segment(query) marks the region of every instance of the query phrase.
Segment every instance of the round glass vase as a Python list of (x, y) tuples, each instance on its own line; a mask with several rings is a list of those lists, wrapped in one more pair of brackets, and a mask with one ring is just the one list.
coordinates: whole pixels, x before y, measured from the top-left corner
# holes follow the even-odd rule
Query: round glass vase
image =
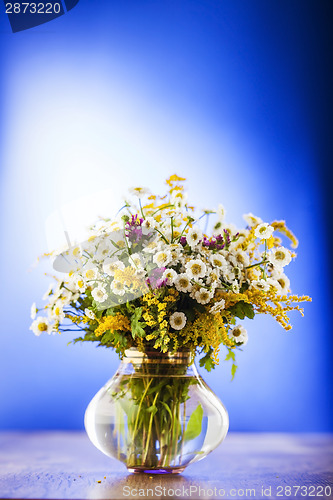
[(130, 472), (155, 474), (172, 473), (180, 473), (190, 464), (202, 459), (219, 445), (227, 434), (229, 422), (228, 414), (222, 403), (200, 376), (189, 352), (161, 353), (156, 351), (143, 353), (132, 348), (127, 351), (116, 373), (95, 396), (88, 406), (85, 415), (85, 428), (92, 443), (105, 454), (122, 461)]

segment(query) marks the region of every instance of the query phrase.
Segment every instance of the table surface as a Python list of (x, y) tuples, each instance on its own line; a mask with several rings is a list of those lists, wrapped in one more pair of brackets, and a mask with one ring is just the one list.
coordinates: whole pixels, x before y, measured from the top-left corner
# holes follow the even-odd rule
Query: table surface
[(153, 476), (141, 474), (129, 474), (122, 464), (102, 454), (90, 442), (84, 432), (46, 432), (30, 433), (10, 432), (0, 434), (0, 498), (69, 499), (181, 498), (201, 499), (212, 498), (333, 498), (333, 437), (325, 434), (253, 434), (229, 433), (223, 444), (203, 460), (189, 466), (181, 475)]

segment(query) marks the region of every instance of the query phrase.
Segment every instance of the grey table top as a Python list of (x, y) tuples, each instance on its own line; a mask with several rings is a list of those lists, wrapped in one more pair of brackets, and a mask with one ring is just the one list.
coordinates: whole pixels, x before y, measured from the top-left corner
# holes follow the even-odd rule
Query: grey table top
[(129, 474), (122, 464), (102, 454), (91, 444), (84, 432), (57, 432), (26, 433), (14, 432), (0, 433), (0, 498), (69, 499), (179, 498), (203, 499), (210, 498), (333, 498), (333, 437), (322, 434), (253, 434), (229, 433), (224, 443), (205, 459), (190, 466), (180, 475), (156, 476)]

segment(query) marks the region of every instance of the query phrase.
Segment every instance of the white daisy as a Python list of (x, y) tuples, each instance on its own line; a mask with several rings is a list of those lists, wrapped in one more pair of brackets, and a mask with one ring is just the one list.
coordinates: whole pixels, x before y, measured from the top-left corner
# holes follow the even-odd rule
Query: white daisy
[(181, 244), (177, 243), (173, 243), (168, 246), (169, 251), (170, 250), (173, 263), (175, 263), (179, 258), (183, 250), (183, 248)]
[(172, 328), (176, 330), (180, 330), (184, 328), (187, 319), (185, 314), (182, 312), (174, 312), (170, 317), (169, 321)]
[(187, 276), (191, 279), (195, 279), (202, 278), (205, 276), (207, 268), (206, 267), (205, 263), (199, 259), (194, 259), (186, 263), (185, 267)]
[(210, 312), (210, 313), (215, 314), (219, 313), (219, 312), (225, 308), (225, 301), (226, 300), (222, 299), (221, 300), (215, 303), (214, 306), (211, 307)]
[(248, 226), (253, 227), (263, 223), (262, 219), (259, 217), (257, 217), (251, 213), (249, 213), (243, 215), (243, 219), (247, 222)]
[(217, 213), (218, 221), (223, 221), (225, 218), (226, 213), (225, 209), (222, 204), (219, 204), (217, 209)]
[(231, 331), (231, 338), (238, 344), (246, 345), (248, 341), (248, 335), (246, 329), (242, 326), (235, 326)]
[(62, 300), (58, 300), (54, 305), (52, 309), (49, 311), (49, 315), (50, 319), (56, 320), (60, 322), (64, 320), (65, 318), (65, 314), (63, 310), (63, 309), (65, 305)]
[(31, 319), (35, 320), (33, 319), (35, 319), (38, 312), (38, 310), (36, 306), (36, 303), (34, 302), (31, 307), (31, 315), (30, 313)]
[(200, 290), (196, 292), (195, 293), (194, 295), (197, 302), (201, 304), (207, 304), (212, 298), (214, 294), (215, 293), (211, 291), (204, 288), (200, 288)]
[(177, 211), (184, 207), (186, 203), (187, 199), (187, 193), (185, 193), (181, 191), (174, 190), (172, 193), (170, 201), (170, 203), (174, 205), (174, 206)]
[(221, 268), (227, 266), (227, 262), (225, 258), (221, 255), (216, 253), (217, 254), (211, 254), (210, 257), (210, 261), (213, 266), (217, 268)]
[(129, 256), (129, 263), (138, 270), (140, 271), (144, 269), (143, 268), (141, 258), (139, 254), (135, 253)]
[(189, 245), (192, 249), (197, 245), (202, 238), (202, 231), (199, 229), (201, 228), (192, 228), (187, 232), (186, 236), (186, 240)]
[(171, 260), (171, 252), (168, 250), (163, 250), (156, 253), (153, 258), (153, 262), (159, 266), (160, 267), (166, 266)]
[(166, 269), (163, 274), (162, 276), (162, 280), (167, 280), (166, 284), (170, 286), (171, 285), (172, 285), (177, 277), (178, 276), (176, 271), (173, 269)]
[(123, 262), (119, 260), (114, 260), (110, 258), (106, 258), (103, 264), (103, 272), (108, 275), (110, 276), (114, 276), (116, 270), (124, 270), (125, 266)]
[(143, 251), (150, 254), (155, 253), (158, 249), (160, 245), (159, 241), (157, 240), (152, 240), (143, 250)]
[(143, 227), (150, 229), (154, 229), (158, 224), (154, 217), (146, 217), (142, 224), (142, 228)]
[(96, 251), (96, 256), (97, 260), (102, 260), (106, 259), (111, 252), (114, 248), (110, 240), (104, 239), (99, 244)]
[(291, 262), (292, 257), (291, 256), (291, 252), (287, 249), (284, 247), (277, 247), (279, 248), (274, 248), (268, 255), (268, 260), (275, 266), (279, 268), (281, 268), (287, 265)]
[(116, 295), (120, 295), (121, 296), (125, 294), (125, 291), (124, 284), (118, 281), (114, 280), (113, 281), (111, 285), (111, 289)]
[(96, 266), (93, 266), (90, 262), (89, 265), (86, 266), (82, 268), (81, 272), (84, 279), (88, 281), (95, 280), (98, 278), (98, 270)]
[(273, 273), (272, 274), (272, 284), (278, 291), (281, 295), (284, 295), (288, 293), (290, 288), (290, 281), (289, 279), (284, 273), (280, 272), (280, 273), (275, 272)]
[(214, 235), (218, 235), (221, 234), (224, 227), (223, 221), (219, 220), (214, 224), (213, 229), (213, 233)]
[(146, 195), (151, 193), (149, 189), (148, 188), (140, 187), (133, 187), (129, 189), (130, 194), (137, 196), (140, 199)]
[(232, 252), (231, 251), (228, 257), (229, 261), (236, 267), (241, 267), (239, 268), (247, 267), (249, 264), (249, 258), (248, 254), (244, 251), (240, 249), (237, 250)]
[(270, 290), (270, 282), (266, 280), (262, 279), (258, 279), (260, 280), (252, 281), (250, 287), (255, 289), (260, 290), (265, 292)]
[(35, 335), (38, 336), (45, 332), (47, 333), (51, 333), (52, 329), (52, 328), (47, 317), (38, 317), (38, 318), (34, 320), (29, 329), (32, 330)]
[(263, 239), (269, 239), (272, 235), (274, 231), (274, 228), (270, 225), (267, 223), (262, 223), (257, 226), (254, 232), (256, 238)]
[(92, 290), (91, 294), (95, 301), (101, 303), (106, 301), (108, 297), (106, 291), (104, 287), (100, 285), (101, 286), (98, 286)]
[(184, 273), (182, 273), (177, 276), (174, 281), (174, 284), (177, 290), (183, 292), (191, 292), (192, 288), (192, 285), (188, 276)]
[(87, 308), (85, 308), (85, 316), (92, 320), (95, 320), (96, 318), (96, 317), (93, 311)]

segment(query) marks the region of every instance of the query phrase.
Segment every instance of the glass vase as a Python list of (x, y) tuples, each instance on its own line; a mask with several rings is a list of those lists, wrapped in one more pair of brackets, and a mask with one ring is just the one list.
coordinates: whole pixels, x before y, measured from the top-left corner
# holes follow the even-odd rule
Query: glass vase
[(229, 421), (227, 411), (221, 402), (200, 376), (189, 352), (161, 353), (156, 351), (143, 353), (132, 348), (127, 351), (116, 373), (96, 395), (89, 404), (85, 414), (85, 428), (92, 443), (102, 452), (123, 462), (129, 471), (135, 473), (141, 472), (151, 474), (180, 473), (190, 464), (202, 459), (219, 445), (227, 434)]

